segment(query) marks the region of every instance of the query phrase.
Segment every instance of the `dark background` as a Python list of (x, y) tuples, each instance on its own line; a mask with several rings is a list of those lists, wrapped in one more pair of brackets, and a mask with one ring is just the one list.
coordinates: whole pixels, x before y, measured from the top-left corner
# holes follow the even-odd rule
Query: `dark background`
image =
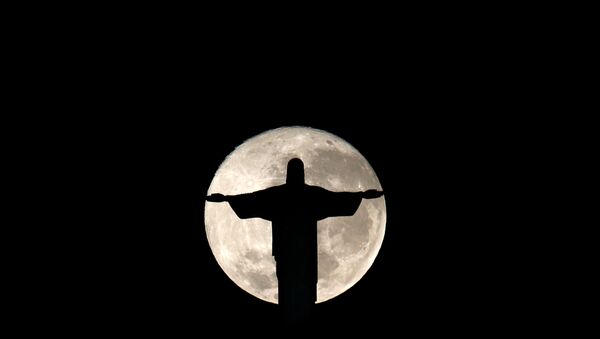
[[(262, 46), (249, 39), (212, 41), (205, 50), (173, 35), (163, 37), (156, 35), (146, 41), (123, 36), (111, 42), (109, 49), (83, 45), (65, 81), (70, 83), (58, 98), (48, 97), (48, 104), (76, 115), (45, 118), (62, 128), (50, 134), (59, 144), (41, 145), (51, 151), (43, 166), (60, 162), (63, 152), (68, 165), (52, 169), (66, 179), (52, 181), (64, 201), (48, 193), (47, 199), (59, 204), (56, 221), (74, 226), (58, 234), (63, 246), (54, 246), (60, 257), (38, 259), (50, 265), (44, 279), (51, 277), (39, 295), (49, 299), (40, 312), (57, 315), (61, 324), (97, 331), (143, 334), (205, 333), (207, 329), (264, 333), (277, 318), (277, 307), (257, 299), (237, 287), (219, 267), (208, 246), (203, 223), (204, 197), (213, 176), (223, 159), (242, 141), (271, 128), (298, 125), (322, 129), (345, 139), (363, 154), (375, 170), (385, 192), (387, 211), (386, 235), (380, 252), (368, 273), (349, 291), (316, 307), (317, 325), (332, 331), (377, 328), (387, 332), (420, 334), (509, 331), (527, 321), (539, 304), (538, 286), (530, 279), (539, 267), (538, 254), (531, 247), (533, 216), (523, 213), (532, 207), (528, 178), (535, 182), (536, 173), (525, 166), (539, 155), (537, 142), (528, 140), (531, 130), (543, 126), (521, 114), (531, 103), (525, 102), (527, 77), (515, 78), (508, 56), (498, 55), (491, 46), (480, 44), (474, 53), (453, 53), (469, 49), (439, 32), (427, 40), (404, 38), (401, 53), (386, 40), (362, 39), (365, 47), (357, 51), (352, 39), (333, 46), (323, 42), (318, 55), (285, 43), (275, 53), (257, 54)], [(222, 50), (219, 46), (229, 43), (237, 48)], [(45, 119), (35, 120), (44, 129)], [(71, 182), (67, 190), (61, 184)]]
[[(323, 129), (339, 136), (355, 146), (368, 160), (377, 173), (386, 195), (387, 223), (383, 245), (372, 267), (358, 283), (344, 294), (316, 307), (316, 324), (324, 330), (353, 332), (355, 328), (368, 328), (376, 323), (378, 328), (418, 333), (436, 333), (448, 331), (476, 331), (480, 328), (507, 328), (522, 321), (520, 316), (528, 307), (523, 276), (528, 270), (520, 261), (520, 225), (513, 220), (515, 206), (506, 200), (505, 191), (510, 184), (501, 148), (493, 136), (498, 132), (485, 121), (448, 114), (444, 118), (408, 112), (419, 110), (420, 102), (405, 100), (381, 103), (374, 96), (355, 93), (344, 100), (325, 103), (309, 100), (295, 106), (282, 98), (276, 107), (264, 108), (254, 100), (224, 108), (218, 102), (207, 108), (198, 103), (189, 103), (190, 116), (178, 118), (164, 115), (127, 122), (126, 130), (111, 143), (110, 163), (99, 165), (105, 175), (98, 182), (99, 195), (94, 208), (96, 219), (87, 217), (97, 228), (91, 238), (93, 262), (83, 262), (88, 271), (78, 304), (99, 328), (117, 328), (146, 333), (182, 331), (199, 335), (207, 329), (240, 328), (259, 334), (279, 319), (276, 306), (259, 300), (237, 287), (219, 267), (209, 248), (203, 224), (204, 196), (215, 172), (224, 158), (244, 140), (271, 128), (299, 125)], [(168, 109), (176, 110), (168, 99)]]
[(4, 166), (17, 169), (19, 176), (5, 176), (5, 182), (16, 185), (18, 194), (8, 196), (10, 202), (25, 206), (4, 229), (24, 232), (23, 240), (6, 258), (18, 271), (4, 279), (22, 285), (5, 291), (18, 302), (7, 313), (25, 320), (17, 329), (72, 332), (79, 337), (94, 334), (124, 335), (201, 336), (216, 328), (218, 335), (268, 334), (276, 317), (276, 307), (248, 295), (227, 278), (212, 256), (203, 230), (203, 198), (213, 175), (225, 156), (244, 140), (270, 128), (301, 125), (324, 129), (350, 142), (369, 160), (385, 189), (388, 221), (382, 249), (368, 273), (346, 293), (317, 307), (317, 326), (336, 332), (403, 335), (452, 334), (488, 335), (537, 332), (539, 328), (552, 329), (575, 306), (561, 307), (561, 298), (587, 300), (587, 296), (573, 297), (563, 280), (579, 281), (555, 267), (573, 267), (584, 255), (570, 260), (565, 254), (580, 240), (563, 239), (566, 230), (580, 224), (562, 202), (579, 196), (559, 189), (590, 185), (578, 182), (577, 158), (594, 159), (577, 153), (594, 133), (578, 133), (583, 122), (564, 123), (580, 101), (562, 93), (573, 84), (580, 62), (571, 62), (561, 53), (579, 58), (577, 34), (570, 34), (560, 16), (543, 14), (549, 8), (495, 7), (491, 9), (451, 5), (412, 9), (358, 8), (358, 15), (337, 6), (334, 11), (302, 10), (265, 9), (258, 17), (248, 11), (172, 8), (149, 6), (64, 9), (26, 11), (27, 20), (11, 26), (8, 69), (16, 74), (8, 83), (6, 97), (15, 101), (6, 117), (6, 155), (17, 155)]

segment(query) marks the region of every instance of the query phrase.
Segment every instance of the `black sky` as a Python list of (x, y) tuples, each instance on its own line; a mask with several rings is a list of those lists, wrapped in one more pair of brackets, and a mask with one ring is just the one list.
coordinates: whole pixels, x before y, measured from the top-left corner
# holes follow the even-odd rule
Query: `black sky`
[[(122, 327), (133, 333), (172, 333), (175, 329), (198, 335), (208, 328), (221, 328), (222, 321), (258, 332), (277, 316), (275, 306), (258, 300), (237, 287), (218, 266), (207, 244), (203, 221), (204, 196), (218, 166), (234, 148), (248, 138), (272, 128), (299, 125), (322, 129), (342, 137), (360, 151), (374, 168), (385, 192), (387, 209), (386, 235), (379, 255), (363, 279), (344, 294), (317, 307), (318, 324), (331, 329), (377, 326), (402, 333), (473, 329), (474, 324), (488, 328), (514, 322), (515, 305), (520, 305), (519, 316), (527, 312), (529, 303), (521, 300), (531, 287), (521, 283), (530, 266), (519, 263), (523, 236), (521, 226), (526, 221), (515, 216), (526, 207), (521, 197), (514, 203), (514, 180), (529, 152), (512, 152), (526, 122), (514, 113), (515, 96), (507, 96), (503, 83), (481, 79), (498, 77), (499, 68), (483, 73), (470, 63), (470, 73), (449, 64), (435, 62), (435, 54), (420, 55), (417, 49), (401, 63), (383, 53), (381, 61), (372, 60), (353, 72), (353, 63), (332, 57), (314, 69), (308, 62), (285, 68), (287, 73), (270, 72), (267, 76), (255, 64), (237, 63), (234, 54), (220, 60), (218, 53), (203, 61), (179, 51), (182, 60), (171, 58), (157, 64), (138, 55), (116, 61), (117, 67), (103, 62), (84, 76), (95, 81), (94, 86), (73, 91), (69, 109), (85, 113), (85, 118), (62, 120), (69, 133), (58, 136), (69, 150), (70, 165), (64, 174), (77, 186), (68, 194), (75, 227), (65, 239), (75, 249), (65, 252), (67, 277), (58, 281), (74, 322), (109, 331)], [(269, 69), (279, 69), (275, 59)], [(51, 300), (62, 300), (58, 292)]]
[[(453, 17), (437, 26), (419, 18), (410, 24), (411, 11), (383, 21), (378, 18), (368, 31), (361, 21), (351, 32), (332, 22), (333, 30), (324, 36), (320, 28), (306, 36), (306, 23), (293, 24), (295, 30), (279, 32), (273, 25), (261, 33), (196, 18), (182, 20), (179, 11), (170, 21), (163, 17), (137, 14), (125, 15), (126, 27), (117, 27), (103, 17), (88, 30), (78, 30), (79, 25), (66, 25), (68, 34), (50, 34), (45, 44), (28, 43), (36, 48), (26, 62), (34, 76), (21, 78), (41, 93), (26, 93), (24, 104), (34, 103), (41, 108), (22, 106), (25, 131), (6, 145), (31, 147), (21, 156), (34, 162), (24, 173), (35, 189), (23, 189), (33, 200), (24, 216), (41, 216), (42, 231), (32, 231), (27, 217), (23, 227), (33, 248), (43, 248), (23, 267), (34, 275), (16, 297), (32, 296), (20, 303), (30, 317), (27, 326), (68, 328), (82, 334), (204, 336), (212, 328), (227, 336), (240, 331), (265, 334), (276, 315), (275, 306), (252, 297), (232, 283), (214, 260), (204, 233), (203, 210), (205, 193), (221, 161), (241, 142), (268, 129), (297, 125), (323, 129), (348, 141), (363, 154), (375, 170), (385, 192), (387, 211), (386, 233), (380, 253), (366, 276), (346, 293), (317, 307), (318, 325), (336, 331), (374, 330), (397, 335), (516, 333), (512, 330), (530, 321), (540, 309), (553, 302), (544, 293), (545, 282), (534, 278), (542, 267), (551, 263), (537, 246), (544, 243), (545, 224), (538, 221), (541, 214), (551, 219), (556, 212), (536, 210), (539, 196), (552, 196), (546, 166), (534, 166), (544, 156), (564, 146), (550, 141), (552, 135), (563, 135), (559, 128), (549, 127), (546, 107), (555, 103), (540, 82), (552, 87), (553, 69), (544, 54), (529, 53), (539, 33), (504, 38), (506, 23), (504, 17), (488, 31), (480, 30), (480, 23), (463, 25)], [(133, 18), (145, 17), (151, 24), (136, 24)], [(485, 23), (488, 14), (473, 16)]]
[(503, 243), (511, 231), (487, 190), (500, 184), (490, 174), (499, 171), (488, 139), (477, 139), (479, 135), (454, 118), (410, 114), (398, 107), (373, 104), (375, 98), (370, 97), (351, 104), (308, 104), (298, 105), (282, 103), (268, 109), (272, 117), (257, 114), (263, 109), (254, 103), (223, 108), (217, 104), (207, 107), (198, 106), (190, 117), (177, 118), (163, 115), (126, 122), (113, 146), (112, 163), (104, 165), (107, 176), (99, 180), (95, 224), (103, 242), (94, 250), (94, 261), (82, 263), (89, 269), (93, 291), (82, 289), (82, 309), (93, 309), (92, 318), (113, 326), (117, 324), (147, 333), (177, 330), (199, 334), (208, 328), (220, 328), (222, 321), (258, 333), (277, 317), (276, 306), (260, 301), (237, 287), (220, 268), (211, 253), (204, 231), (203, 217), (204, 197), (214, 173), (227, 154), (246, 139), (271, 128), (297, 125), (314, 127), (334, 133), (352, 144), (368, 159), (378, 176), (386, 194), (387, 216), (386, 235), (379, 255), (366, 275), (346, 293), (317, 307), (317, 324), (323, 328), (334, 330), (343, 325), (346, 330), (376, 323), (381, 328), (411, 332), (472, 328), (473, 324), (496, 324), (504, 315), (502, 311), (515, 288), (503, 261), (515, 259)]

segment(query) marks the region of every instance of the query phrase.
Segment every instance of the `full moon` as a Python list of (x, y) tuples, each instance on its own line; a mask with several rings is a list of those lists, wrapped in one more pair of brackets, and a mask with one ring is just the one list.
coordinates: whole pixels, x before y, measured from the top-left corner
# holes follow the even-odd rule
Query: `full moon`
[[(208, 190), (207, 195), (215, 193), (234, 195), (253, 192), (285, 183), (287, 164), (290, 159), (299, 158), (305, 163), (305, 184), (323, 187), (331, 191), (365, 191), (369, 189), (382, 190), (379, 180), (369, 163), (357, 150), (344, 140), (328, 132), (305, 127), (285, 127), (267, 131), (247, 140), (230, 153), (219, 167)], [(385, 199), (381, 197), (376, 199), (363, 199), (359, 208), (353, 216), (328, 218), (318, 222), (318, 270), (317, 303), (326, 301), (341, 294), (358, 282), (372, 265), (383, 242), (386, 220)], [(219, 265), (231, 280), (248, 293), (267, 302), (277, 303), (277, 282), (274, 259), (271, 254), (271, 222), (261, 219), (239, 219), (228, 203), (205, 202), (205, 228), (210, 247)]]

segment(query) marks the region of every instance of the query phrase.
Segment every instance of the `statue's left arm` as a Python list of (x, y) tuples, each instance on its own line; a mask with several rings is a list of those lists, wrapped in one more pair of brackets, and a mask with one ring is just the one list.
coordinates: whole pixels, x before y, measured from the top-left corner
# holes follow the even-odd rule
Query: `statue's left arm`
[(361, 203), (362, 199), (372, 199), (381, 197), (384, 193), (382, 191), (378, 191), (374, 189), (361, 192), (334, 192), (323, 189), (320, 194), (320, 199), (318, 199), (320, 214), (319, 219), (323, 219), (329, 217), (334, 217), (351, 216), (355, 214)]

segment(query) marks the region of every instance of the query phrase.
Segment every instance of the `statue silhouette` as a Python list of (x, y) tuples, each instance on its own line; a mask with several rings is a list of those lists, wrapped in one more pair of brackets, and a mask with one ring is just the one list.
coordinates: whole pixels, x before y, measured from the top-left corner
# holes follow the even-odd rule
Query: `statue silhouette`
[(253, 218), (261, 218), (272, 222), (272, 254), (276, 262), (276, 272), (278, 283), (278, 302), (283, 315), (284, 322), (288, 324), (306, 323), (310, 318), (317, 296), (318, 265), (317, 258), (317, 221), (330, 217), (352, 216), (360, 206), (361, 200), (381, 197), (383, 192), (371, 189), (364, 192), (333, 192), (317, 186), (306, 185), (304, 181), (304, 165), (300, 159), (294, 158), (288, 162), (286, 183), (251, 193), (227, 196), (218, 193), (207, 196), (206, 200), (212, 202), (228, 202), (238, 217), (242, 219)]

